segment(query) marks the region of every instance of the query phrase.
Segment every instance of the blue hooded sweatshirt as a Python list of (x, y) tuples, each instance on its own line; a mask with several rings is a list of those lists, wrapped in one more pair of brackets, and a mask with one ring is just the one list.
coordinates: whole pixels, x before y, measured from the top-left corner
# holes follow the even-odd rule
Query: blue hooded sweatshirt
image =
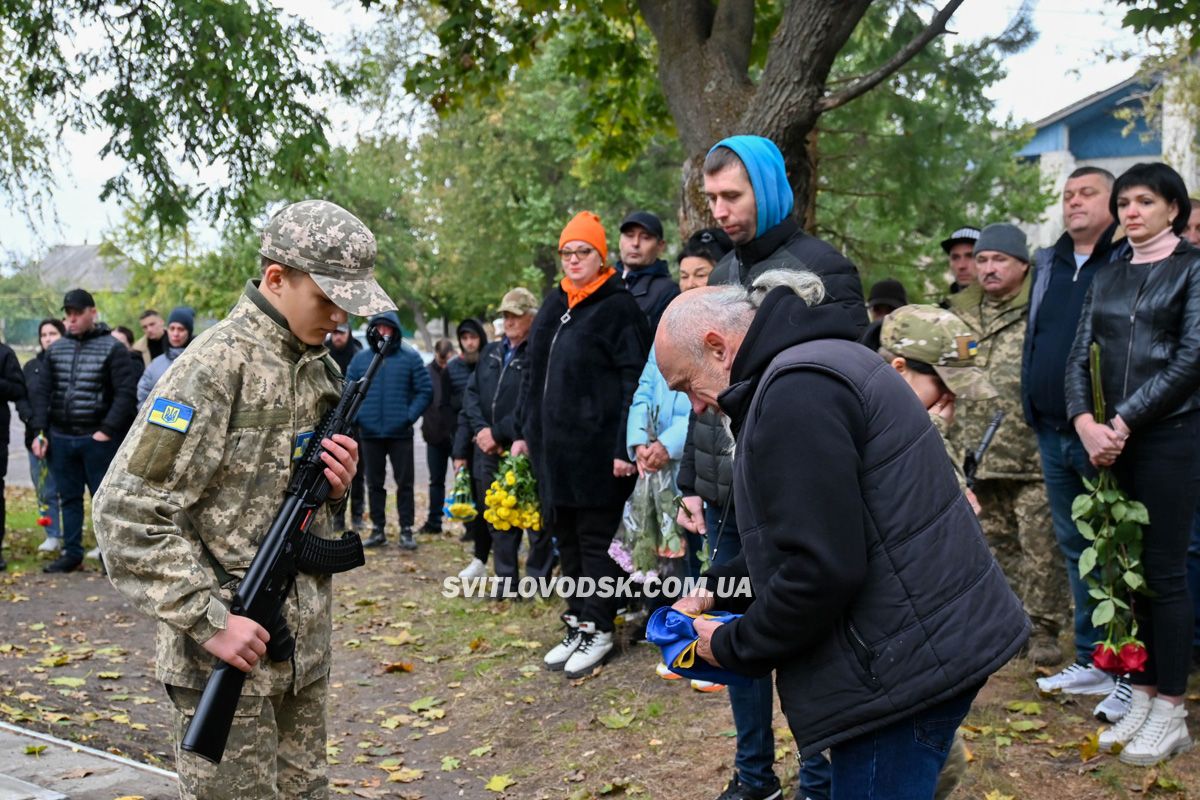
[(776, 144), (767, 138), (751, 135), (738, 135), (722, 139), (710, 149), (709, 153), (721, 147), (728, 148), (738, 155), (747, 170), (755, 196), (757, 211), (756, 239), (791, 215), (794, 204), (793, 191), (788, 181), (783, 157)]

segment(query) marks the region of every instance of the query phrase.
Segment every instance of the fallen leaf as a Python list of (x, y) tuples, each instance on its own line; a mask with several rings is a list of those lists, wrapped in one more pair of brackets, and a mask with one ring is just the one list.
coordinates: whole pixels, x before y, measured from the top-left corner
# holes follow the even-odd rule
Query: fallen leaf
[(458, 769), (461, 764), (460, 760), (451, 756), (444, 756), (441, 761), (441, 771), (449, 772)]
[(597, 718), (606, 728), (613, 729), (620, 729), (628, 727), (634, 720), (636, 716), (636, 712), (632, 712), (626, 713), (620, 713), (616, 712)]
[(50, 678), (48, 682), (50, 685), (63, 686), (74, 688), (78, 688), (83, 686), (86, 684), (86, 680), (81, 678), (67, 677)]
[(411, 673), (414, 668), (413, 662), (408, 662), (399, 661), (384, 664), (384, 672), (389, 674), (398, 672)]
[(1037, 715), (1043, 712), (1040, 704), (1034, 701), (1018, 701), (1010, 701), (1006, 706), (1009, 711), (1026, 715)]
[(508, 787), (517, 783), (512, 779), (510, 775), (504, 774), (502, 775), (494, 775), (485, 783), (485, 789), (498, 793), (504, 792)]
[(24, 754), (28, 755), (39, 756), (47, 749), (47, 745), (27, 745), (24, 749)]
[(418, 699), (409, 704), (408, 708), (414, 712), (419, 712), (429, 710), (443, 703), (443, 700), (433, 696), (427, 696)]
[(1098, 733), (1094, 733), (1085, 737), (1079, 745), (1081, 760), (1085, 762), (1095, 757), (1099, 752), (1099, 748)]
[(79, 780), (93, 774), (93, 770), (83, 768), (79, 768), (59, 775), (58, 778), (62, 780)]
[(419, 780), (423, 777), (423, 770), (410, 768), (403, 768), (390, 773), (387, 782), (397, 782), (408, 783)]
[(1040, 720), (1018, 720), (1011, 723), (1009, 727), (1014, 731), (1019, 732), (1026, 732), (1045, 728), (1047, 725), (1046, 721)]
[(470, 750), (469, 754), (474, 757), (481, 757), (491, 752), (492, 746), (489, 744)]
[(97, 678), (104, 680), (116, 680), (122, 678), (122, 673), (114, 671), (106, 671), (98, 673)]

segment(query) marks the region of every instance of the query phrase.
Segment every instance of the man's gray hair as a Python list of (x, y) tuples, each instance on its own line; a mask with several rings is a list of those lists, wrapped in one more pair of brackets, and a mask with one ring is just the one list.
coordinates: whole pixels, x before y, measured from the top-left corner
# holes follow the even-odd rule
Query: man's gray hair
[(704, 353), (703, 335), (710, 330), (743, 332), (747, 330), (763, 300), (770, 291), (779, 287), (787, 287), (810, 306), (818, 305), (825, 298), (825, 288), (820, 278), (809, 270), (775, 269), (764, 273), (754, 280), (749, 290), (739, 285), (722, 286), (696, 296), (692, 303), (669, 306), (660, 323), (675, 337), (679, 347), (693, 357), (700, 358)]

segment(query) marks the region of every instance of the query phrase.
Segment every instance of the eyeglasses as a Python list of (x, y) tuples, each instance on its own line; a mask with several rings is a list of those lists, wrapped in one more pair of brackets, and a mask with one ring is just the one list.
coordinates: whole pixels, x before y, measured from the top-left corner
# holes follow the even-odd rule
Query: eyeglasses
[(593, 248), (587, 247), (582, 247), (574, 250), (563, 249), (558, 251), (562, 261), (567, 262), (577, 258), (580, 261), (587, 259), (597, 251)]

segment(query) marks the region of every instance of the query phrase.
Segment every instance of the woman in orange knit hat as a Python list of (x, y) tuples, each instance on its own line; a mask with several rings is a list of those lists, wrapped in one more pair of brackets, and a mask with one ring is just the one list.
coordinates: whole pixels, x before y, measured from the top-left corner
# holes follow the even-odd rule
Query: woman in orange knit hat
[[(520, 403), (522, 440), (513, 444), (516, 453), (528, 446), (538, 481), (540, 499), (547, 528), (557, 540), (563, 578), (616, 579), (624, 575), (607, 552), (635, 480), (636, 467), (628, 461), (625, 441), (626, 417), (652, 340), (647, 319), (613, 268), (607, 265), (607, 243), (603, 225), (595, 214), (584, 210), (571, 219), (560, 235), (559, 252), (565, 277), (543, 302), (534, 321), (528, 346), (528, 365)], [(545, 667), (574, 678), (586, 675), (606, 659), (612, 648), (613, 619), (621, 598), (573, 593), (568, 599), (565, 636), (544, 658)]]

